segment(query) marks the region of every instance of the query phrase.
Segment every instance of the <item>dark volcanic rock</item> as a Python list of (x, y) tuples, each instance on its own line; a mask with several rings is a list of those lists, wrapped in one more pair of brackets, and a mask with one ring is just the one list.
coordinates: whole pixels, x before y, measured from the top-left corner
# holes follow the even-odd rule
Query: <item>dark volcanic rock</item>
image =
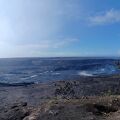
[[(15, 104), (8, 107), (4, 108), (0, 110), (0, 120), (119, 120), (120, 116), (119, 111), (120, 113), (120, 105), (119, 107), (120, 102), (120, 98), (114, 97), (115, 96), (111, 97), (105, 96), (107, 97), (92, 97), (77, 99), (53, 99), (48, 102), (47, 102), (36, 107), (28, 107), (26, 103), (15, 103)], [(117, 100), (118, 107), (116, 104), (114, 107), (114, 103)]]
[(70, 82), (65, 82), (65, 83), (60, 85), (60, 83), (56, 89), (55, 88), (55, 93), (54, 93), (56, 97), (61, 96), (63, 98), (74, 98), (75, 96), (74, 85)]
[(27, 107), (27, 103), (25, 102), (26, 103), (23, 102), (21, 103), (16, 103), (9, 107), (3, 108), (1, 112), (0, 110), (0, 120), (23, 120), (23, 118), (24, 118), (30, 114), (30, 111)]
[(86, 105), (87, 109), (87, 111), (91, 112), (96, 115), (108, 114), (109, 113), (118, 111), (118, 108), (114, 106), (108, 105), (103, 105), (96, 103), (98, 104), (88, 104)]

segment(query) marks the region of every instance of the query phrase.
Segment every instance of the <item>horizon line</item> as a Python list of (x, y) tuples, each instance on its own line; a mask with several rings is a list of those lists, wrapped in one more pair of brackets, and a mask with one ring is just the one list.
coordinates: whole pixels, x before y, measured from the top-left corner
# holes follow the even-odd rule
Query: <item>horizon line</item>
[(15, 57), (0, 57), (0, 59), (16, 59), (29, 58), (120, 58), (120, 56), (19, 56), (21, 57), (17, 56)]

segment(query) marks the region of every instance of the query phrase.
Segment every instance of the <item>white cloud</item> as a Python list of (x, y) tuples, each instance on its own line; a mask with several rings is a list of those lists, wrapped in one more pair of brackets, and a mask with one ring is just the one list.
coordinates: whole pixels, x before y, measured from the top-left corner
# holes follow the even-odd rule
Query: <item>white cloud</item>
[(80, 40), (76, 38), (64, 38), (62, 39), (56, 40), (50, 43), (52, 44), (49, 44), (54, 47), (52, 48), (59, 48), (71, 45), (72, 44), (74, 44)]
[(55, 49), (68, 46), (72, 44), (76, 43), (80, 40), (73, 38), (63, 38), (63, 39), (49, 40), (44, 40), (40, 42), (38, 43), (40, 44), (28, 44), (16, 45), (18, 48), (23, 49), (21, 48), (26, 49)]
[(77, 13), (78, 13), (77, 2), (70, 0), (69, 2), (64, 0), (33, 0), (7, 0), (4, 1), (0, 0), (0, 36), (1, 40), (6, 40), (7, 42), (20, 44), (23, 43), (31, 44), (32, 43), (41, 41), (44, 39), (51, 39), (54, 37), (56, 40), (56, 36), (62, 31), (62, 28), (67, 20), (69, 19), (67, 18), (74, 19)]
[[(1, 55), (0, 57), (29, 57), (34, 56), (32, 57), (43, 56), (52, 56), (59, 55), (57, 56), (61, 55), (60, 51), (57, 55), (57, 51), (59, 51), (59, 48), (60, 49), (68, 47), (71, 45), (76, 44), (79, 40), (80, 39), (72, 38), (61, 38), (63, 39), (49, 40), (44, 40), (39, 42), (39, 44), (21, 44), (15, 45), (5, 42), (7, 41), (2, 42), (4, 41), (0, 41), (0, 55)], [(62, 53), (63, 56), (65, 54), (63, 53)]]
[[(36, 52), (41, 50), (59, 49), (57, 48), (68, 46), (75, 42), (76, 40), (72, 38), (67, 39), (69, 38), (64, 37), (63, 28), (68, 20), (69, 19), (75, 19), (75, 18), (78, 14), (79, 9), (78, 0), (49, 0), (0, 0), (0, 45), (3, 47), (0, 47), (0, 57), (5, 56), (11, 56), (26, 55), (32, 56), (31, 52), (38, 53)], [(35, 54), (39, 56), (41, 55), (39, 54)], [(60, 37), (63, 36), (63, 38)]]
[(116, 23), (120, 22), (120, 10), (116, 10), (112, 9), (110, 10), (105, 12), (94, 16), (89, 17), (90, 24), (95, 25), (102, 25)]

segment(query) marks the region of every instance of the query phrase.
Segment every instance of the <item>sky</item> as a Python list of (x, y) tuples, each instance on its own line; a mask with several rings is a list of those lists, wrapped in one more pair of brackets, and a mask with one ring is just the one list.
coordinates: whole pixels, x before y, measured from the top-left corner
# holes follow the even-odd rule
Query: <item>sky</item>
[(60, 57), (65, 56), (63, 57), (74, 56), (120, 56), (120, 1), (110, 0), (0, 0), (0, 57), (42, 57)]

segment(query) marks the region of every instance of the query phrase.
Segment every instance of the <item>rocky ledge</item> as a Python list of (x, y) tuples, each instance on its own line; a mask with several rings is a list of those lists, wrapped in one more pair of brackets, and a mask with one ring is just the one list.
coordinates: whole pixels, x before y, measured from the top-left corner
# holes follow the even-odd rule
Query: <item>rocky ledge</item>
[(105, 97), (90, 97), (75, 99), (53, 99), (48, 102), (45, 103), (40, 105), (41, 106), (33, 107), (27, 106), (27, 104), (26, 102), (20, 103), (16, 103), (11, 106), (3, 107), (0, 111), (0, 120), (120, 120), (120, 97), (118, 96), (107, 96)]

